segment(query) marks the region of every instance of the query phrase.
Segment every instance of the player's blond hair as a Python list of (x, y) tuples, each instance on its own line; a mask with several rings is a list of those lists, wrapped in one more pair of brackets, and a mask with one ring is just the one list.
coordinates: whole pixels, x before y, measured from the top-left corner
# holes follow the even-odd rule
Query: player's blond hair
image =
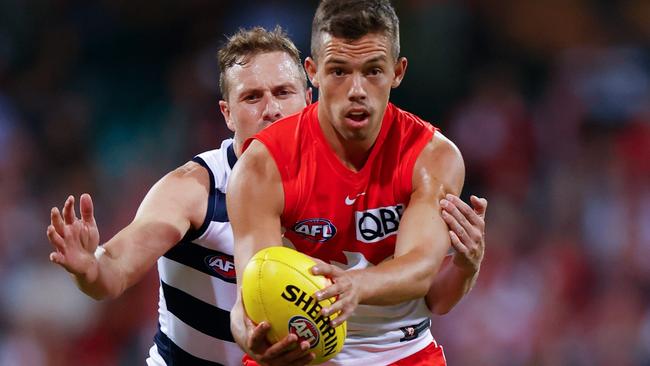
[(251, 58), (259, 54), (279, 51), (287, 53), (295, 63), (300, 72), (305, 89), (307, 88), (306, 74), (302, 65), (298, 49), (288, 36), (286, 32), (280, 26), (276, 26), (273, 30), (268, 30), (262, 27), (255, 27), (248, 29), (241, 29), (237, 32), (228, 38), (227, 42), (218, 50), (218, 59), (220, 70), (219, 86), (223, 98), (227, 100), (229, 87), (226, 75), (226, 71), (235, 65), (244, 65), (249, 62)]

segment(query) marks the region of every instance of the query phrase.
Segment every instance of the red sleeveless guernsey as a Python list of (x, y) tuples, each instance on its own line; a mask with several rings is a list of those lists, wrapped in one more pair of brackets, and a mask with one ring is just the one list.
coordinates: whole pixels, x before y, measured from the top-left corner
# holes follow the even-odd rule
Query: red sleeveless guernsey
[[(266, 146), (279, 169), (284, 190), (285, 201), (281, 222), (284, 229), (285, 245), (291, 245), (301, 252), (346, 269), (359, 269), (378, 264), (393, 257), (400, 218), (409, 201), (412, 190), (413, 166), (424, 146), (432, 139), (435, 128), (414, 115), (388, 104), (377, 139), (363, 168), (358, 172), (352, 171), (343, 165), (328, 144), (318, 122), (318, 102), (306, 107), (303, 111), (272, 124), (254, 137)], [(429, 312), (421, 299), (392, 306), (378, 306), (360, 305), (348, 322), (348, 337), (342, 352), (328, 364), (337, 365), (355, 364), (360, 360), (370, 364), (397, 361), (427, 346), (432, 340), (429, 330)]]

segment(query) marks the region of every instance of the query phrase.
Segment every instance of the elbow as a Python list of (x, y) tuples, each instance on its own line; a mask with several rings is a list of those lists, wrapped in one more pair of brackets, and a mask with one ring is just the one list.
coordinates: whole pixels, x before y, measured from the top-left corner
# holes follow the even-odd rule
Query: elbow
[(433, 315), (444, 315), (450, 312), (453, 307), (453, 305), (436, 304), (430, 309)]
[(445, 302), (438, 299), (433, 299), (432, 296), (426, 296), (426, 304), (432, 314), (437, 315), (444, 315), (450, 312), (454, 307), (456, 303)]
[(433, 315), (444, 315), (448, 313), (453, 309), (457, 302), (452, 298), (440, 292), (438, 288), (432, 287), (430, 291), (426, 294), (425, 301), (427, 306)]

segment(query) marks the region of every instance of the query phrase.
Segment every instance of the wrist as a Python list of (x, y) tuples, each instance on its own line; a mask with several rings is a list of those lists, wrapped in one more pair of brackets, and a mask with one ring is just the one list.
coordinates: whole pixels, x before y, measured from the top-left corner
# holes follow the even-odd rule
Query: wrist
[(357, 288), (358, 300), (358, 304), (363, 304), (367, 299), (371, 297), (371, 281), (368, 280), (365, 270), (361, 269), (355, 270), (349, 270), (347, 271), (350, 277), (350, 281), (354, 284), (359, 284)]
[(101, 245), (98, 245), (94, 253), (95, 260), (98, 261), (99, 261), (102, 256), (106, 253), (106, 249)]
[(74, 275), (76, 276), (78, 282), (85, 284), (92, 284), (97, 281), (98, 275), (98, 264), (96, 259), (92, 259), (87, 269), (82, 272)]
[(98, 246), (93, 255), (88, 258), (87, 264), (86, 268), (78, 273), (75, 273), (74, 275), (80, 284), (90, 285), (95, 283), (99, 276), (99, 262), (102, 257), (106, 251), (103, 247)]

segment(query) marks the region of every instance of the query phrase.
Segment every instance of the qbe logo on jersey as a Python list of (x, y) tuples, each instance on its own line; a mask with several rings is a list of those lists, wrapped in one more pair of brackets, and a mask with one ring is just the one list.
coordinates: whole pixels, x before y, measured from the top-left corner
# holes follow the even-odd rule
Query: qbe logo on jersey
[(377, 208), (359, 212), (355, 212), (356, 234), (357, 240), (366, 243), (374, 243), (392, 235), (396, 235), (399, 227), (399, 222), (402, 216), (404, 209), (404, 204)]

